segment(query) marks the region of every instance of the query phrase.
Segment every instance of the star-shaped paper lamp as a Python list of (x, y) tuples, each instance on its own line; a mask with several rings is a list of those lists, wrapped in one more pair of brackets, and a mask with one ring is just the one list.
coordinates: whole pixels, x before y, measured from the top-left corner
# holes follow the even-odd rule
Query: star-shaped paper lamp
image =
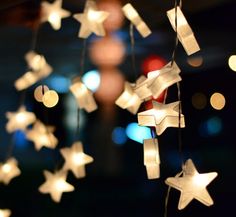
[(25, 56), (25, 58), (27, 62), (27, 64), (31, 71), (26, 72), (25, 74), (16, 80), (14, 85), (18, 91), (25, 89), (31, 86), (40, 80), (46, 77), (51, 74), (52, 70), (52, 68), (46, 61), (44, 57), (44, 56), (38, 54), (33, 51), (29, 51)]
[(41, 21), (44, 22), (48, 21), (55, 30), (59, 30), (61, 27), (61, 19), (65, 18), (70, 16), (71, 14), (69, 11), (62, 9), (62, 0), (57, 0), (52, 3), (50, 5), (50, 3), (45, 1), (41, 3), (42, 9), (42, 14)]
[[(185, 50), (188, 55), (194, 54), (200, 50), (200, 48), (192, 30), (187, 21), (179, 6), (177, 8), (177, 32), (178, 38)], [(167, 10), (167, 15), (172, 26), (175, 31), (176, 31), (176, 13), (175, 15), (176, 9), (174, 8), (168, 11)]]
[(63, 192), (70, 192), (74, 191), (74, 186), (66, 182), (67, 176), (67, 172), (62, 170), (57, 172), (54, 174), (50, 172), (45, 170), (44, 173), (44, 174), (46, 181), (39, 187), (39, 191), (44, 194), (45, 194), (49, 193), (53, 201), (58, 202), (60, 202), (62, 195)]
[(138, 83), (139, 83), (146, 79), (144, 78), (146, 77), (142, 76), (136, 81), (136, 84), (128, 83), (130, 82), (125, 82), (125, 85), (123, 93), (122, 93), (116, 101), (116, 105), (117, 105), (123, 109), (126, 109), (133, 114), (136, 114), (141, 104), (144, 100), (140, 99), (138, 95), (134, 92), (134, 89)]
[(167, 178), (166, 180), (166, 184), (180, 191), (181, 193), (178, 206), (178, 209), (183, 209), (194, 199), (196, 199), (202, 203), (207, 206), (213, 205), (213, 201), (206, 188), (207, 185), (217, 176), (217, 172), (214, 172), (199, 174), (194, 165), (191, 159), (190, 159), (186, 161), (186, 162), (183, 169), (183, 176), (181, 177), (175, 177)]
[(76, 78), (73, 83), (70, 87), (71, 92), (72, 92), (76, 99), (78, 105), (82, 110), (82, 108), (86, 110), (87, 112), (91, 112), (96, 110), (97, 109), (97, 105), (94, 98), (92, 93), (80, 80), (80, 78)]
[(147, 78), (147, 79), (137, 85), (134, 90), (135, 92), (141, 99), (146, 100), (149, 98), (147, 97), (153, 96), (154, 98), (158, 98), (162, 93), (165, 89), (178, 82), (181, 81), (181, 77), (179, 76), (180, 70), (176, 63), (171, 64), (171, 62), (169, 62), (169, 63), (162, 68), (162, 69), (154, 71), (148, 73)]
[(79, 13), (74, 15), (74, 18), (80, 22), (81, 24), (79, 35), (80, 38), (87, 38), (90, 34), (94, 33), (99, 36), (104, 36), (105, 34), (105, 30), (103, 24), (103, 23), (109, 15), (109, 13), (104, 11), (98, 11), (97, 9), (96, 2), (91, 0), (87, 0), (85, 6), (84, 13)]
[(12, 157), (13, 158), (9, 158), (5, 163), (0, 163), (0, 182), (2, 182), (6, 185), (8, 185), (12, 179), (20, 175), (21, 173), (20, 169), (18, 167), (18, 163), (16, 159)]
[(17, 110), (19, 111), (13, 112), (8, 112), (7, 111), (6, 116), (8, 120), (8, 121), (6, 125), (6, 129), (8, 133), (11, 133), (17, 130), (26, 130), (26, 129), (29, 125), (34, 123), (36, 121), (36, 117), (34, 113), (32, 112), (28, 112), (24, 106), (22, 106)]
[(10, 217), (11, 213), (12, 212), (8, 209), (0, 209), (0, 217)]
[[(157, 135), (161, 135), (165, 130), (166, 128), (171, 127), (178, 127), (179, 125), (179, 102), (169, 103), (171, 104), (165, 104), (159, 103), (155, 101), (152, 101), (153, 107), (152, 109), (142, 112), (138, 113), (138, 124), (142, 126), (146, 126), (155, 127)], [(184, 115), (182, 114), (181, 113), (180, 120), (180, 126), (181, 128), (185, 127)]]
[(85, 172), (85, 165), (90, 163), (93, 162), (93, 158), (83, 152), (83, 147), (82, 143), (78, 141), (73, 144), (72, 147), (68, 148), (64, 148), (60, 149), (60, 151), (65, 160), (65, 165), (64, 163), (63, 169), (67, 170), (71, 170), (76, 177), (77, 178), (81, 178), (85, 177), (86, 173)]
[(159, 152), (158, 143), (157, 139), (145, 139), (144, 142), (144, 164), (146, 167), (146, 168), (148, 179), (156, 179), (160, 177), (160, 159)]
[(51, 133), (55, 130), (51, 127), (48, 127), (44, 125), (41, 121), (37, 120), (33, 126), (33, 128), (32, 129), (27, 131), (26, 134), (27, 139), (28, 139), (34, 142), (35, 147), (38, 152), (43, 146), (49, 148), (53, 149), (57, 146), (58, 142), (57, 138)]
[(129, 3), (124, 6), (123, 7), (122, 9), (127, 19), (129, 19), (139, 32), (142, 36), (142, 37), (146, 37), (150, 35), (151, 34), (151, 30), (149, 28), (134, 8), (130, 3)]

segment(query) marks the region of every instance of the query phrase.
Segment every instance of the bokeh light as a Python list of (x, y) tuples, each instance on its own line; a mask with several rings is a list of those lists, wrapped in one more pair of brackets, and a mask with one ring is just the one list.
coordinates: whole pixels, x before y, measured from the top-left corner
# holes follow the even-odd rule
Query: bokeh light
[(43, 96), (42, 101), (45, 106), (49, 108), (56, 106), (57, 102), (58, 104), (59, 98), (59, 97), (56, 91), (52, 90), (50, 90), (46, 92)]
[(233, 56), (230, 56), (228, 60), (228, 64), (231, 70), (236, 71), (236, 55), (231, 55)]
[(223, 129), (223, 125), (222, 121), (219, 117), (215, 116), (216, 117), (211, 117), (200, 125), (199, 129), (200, 133), (201, 136), (203, 137), (216, 136), (221, 133), (222, 129)]
[(215, 92), (217, 93), (212, 94), (211, 99), (210, 97), (210, 102), (212, 107), (217, 110), (222, 110), (224, 107), (226, 102), (225, 98), (223, 94), (219, 93)]
[(191, 57), (187, 58), (187, 61), (190, 66), (195, 67), (200, 67), (203, 63), (203, 58), (201, 56), (197, 56), (195, 57)]
[(206, 96), (202, 93), (195, 93), (192, 97), (192, 104), (194, 108), (199, 109), (203, 109), (205, 108), (207, 104), (207, 100)]
[(142, 66), (143, 74), (146, 75), (147, 75), (148, 72), (161, 69), (165, 64), (166, 66), (166, 60), (161, 57), (157, 55), (150, 55), (150, 56), (143, 60)]
[(69, 89), (70, 84), (70, 80), (67, 78), (61, 75), (52, 75), (54, 76), (50, 76), (46, 81), (46, 83), (49, 87), (49, 88), (54, 90), (58, 92), (59, 93), (67, 93)]
[(130, 139), (142, 144), (144, 139), (148, 139), (152, 138), (151, 132), (150, 128), (137, 125), (139, 124), (137, 123), (133, 122), (135, 123), (131, 123), (127, 125), (126, 130), (126, 134), (128, 137)]
[(115, 127), (112, 133), (112, 139), (114, 143), (118, 145), (122, 145), (126, 143), (127, 139), (126, 132), (124, 128), (120, 127), (116, 127), (116, 129)]
[(86, 86), (88, 88), (93, 92), (94, 92), (99, 88), (100, 82), (100, 75), (98, 71), (96, 70), (92, 70), (87, 72), (82, 76), (82, 81)]
[(41, 85), (37, 87), (34, 91), (34, 98), (37, 100), (35, 101), (42, 102), (42, 100), (44, 93), (45, 93), (50, 89), (45, 85)]

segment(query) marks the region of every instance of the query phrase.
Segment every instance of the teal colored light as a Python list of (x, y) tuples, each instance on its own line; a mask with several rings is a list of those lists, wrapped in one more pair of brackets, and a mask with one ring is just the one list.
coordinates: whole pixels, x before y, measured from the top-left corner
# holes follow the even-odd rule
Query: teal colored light
[(120, 127), (116, 127), (116, 129), (115, 127), (112, 133), (112, 139), (114, 143), (118, 145), (122, 145), (126, 143), (127, 139), (126, 133), (124, 128)]
[(70, 84), (70, 80), (67, 78), (63, 76), (59, 75), (54, 75), (50, 77), (49, 77), (46, 82), (46, 83), (49, 88), (50, 89), (54, 90), (59, 93), (64, 93), (68, 92)]
[(87, 87), (88, 88), (93, 92), (94, 92), (99, 88), (100, 82), (100, 75), (98, 71), (96, 70), (92, 70), (87, 72), (82, 76), (82, 80), (83, 82)]
[(222, 122), (220, 118), (218, 117), (214, 117), (210, 118), (207, 122), (206, 127), (207, 125), (207, 130), (209, 135), (214, 135), (219, 134), (222, 130)]
[(149, 128), (147, 127), (139, 126), (138, 123), (130, 123), (126, 128), (126, 134), (128, 137), (130, 139), (142, 144), (144, 139), (148, 139), (152, 138), (151, 132)]

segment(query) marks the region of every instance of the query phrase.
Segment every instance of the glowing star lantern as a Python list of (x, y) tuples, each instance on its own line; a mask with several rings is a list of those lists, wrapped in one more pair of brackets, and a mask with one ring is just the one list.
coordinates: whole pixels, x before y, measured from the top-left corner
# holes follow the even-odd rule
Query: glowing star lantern
[(47, 91), (44, 95), (43, 94), (42, 101), (44, 105), (45, 106), (49, 108), (51, 108), (57, 105), (58, 101), (59, 101), (59, 97), (56, 91), (52, 90)]
[(179, 6), (177, 8), (177, 14), (174, 12), (176, 12), (175, 8), (171, 9), (172, 10), (167, 11), (167, 15), (172, 26), (175, 31), (176, 31), (176, 16), (177, 18), (177, 32), (179, 41), (181, 42), (187, 54), (190, 55), (195, 53), (199, 51), (200, 49), (200, 48), (192, 30), (187, 21)]
[(142, 36), (142, 37), (146, 37), (151, 34), (151, 30), (149, 28), (134, 8), (129, 2), (128, 4), (124, 5), (122, 9), (125, 15), (132, 23), (136, 28)]
[(41, 3), (42, 9), (42, 16), (41, 21), (44, 22), (48, 21), (55, 30), (59, 30), (61, 27), (61, 19), (64, 18), (68, 17), (72, 14), (69, 11), (62, 9), (62, 0), (57, 0), (50, 4), (49, 2), (45, 2), (47, 1)]
[(33, 126), (33, 128), (32, 129), (27, 131), (26, 134), (27, 139), (34, 142), (35, 147), (38, 152), (42, 147), (45, 147), (53, 149), (57, 146), (58, 142), (57, 138), (53, 135), (53, 133), (54, 129), (52, 127), (48, 127), (38, 120), (37, 120)]
[(7, 119), (8, 117), (8, 121), (6, 125), (6, 129), (8, 133), (11, 133), (17, 130), (21, 130), (25, 131), (28, 126), (36, 121), (36, 117), (34, 113), (26, 111), (25, 107), (23, 106), (22, 106), (17, 110), (19, 111), (13, 112), (7, 112), (6, 115)]
[(25, 73), (25, 74), (15, 81), (15, 86), (18, 91), (26, 89), (34, 84), (40, 80), (48, 76), (52, 71), (52, 67), (48, 64), (43, 56), (38, 54), (33, 51), (29, 51), (25, 56), (25, 58), (29, 67), (32, 70)]
[(19, 176), (21, 173), (20, 169), (18, 167), (18, 163), (16, 159), (14, 158), (10, 158), (4, 163), (0, 163), (0, 182), (2, 182), (6, 185), (8, 185), (13, 178)]
[(84, 13), (79, 13), (74, 15), (74, 18), (80, 22), (81, 24), (79, 35), (80, 38), (86, 38), (92, 33), (94, 33), (99, 36), (103, 36), (105, 35), (105, 31), (103, 25), (103, 23), (109, 15), (109, 13), (104, 11), (98, 11), (97, 8), (95, 1), (89, 0), (87, 0), (86, 3), (84, 11)]
[(146, 79), (144, 78), (146, 77), (142, 76), (136, 81), (136, 84), (128, 83), (130, 82), (125, 82), (125, 88), (123, 92), (116, 101), (116, 105), (117, 105), (123, 109), (126, 109), (133, 114), (136, 114), (140, 106), (143, 101), (139, 97), (134, 91), (134, 89), (136, 85)]
[(156, 179), (160, 177), (160, 159), (159, 152), (158, 143), (157, 139), (145, 139), (144, 142), (144, 164), (146, 167), (148, 179)]
[(93, 158), (83, 152), (83, 146), (81, 142), (76, 142), (69, 148), (64, 148), (60, 149), (60, 151), (65, 160), (65, 165), (64, 163), (63, 169), (67, 170), (71, 170), (76, 177), (77, 178), (81, 178), (85, 177), (86, 173), (85, 172), (85, 165), (89, 163), (93, 162)]
[[(165, 130), (166, 128), (171, 127), (178, 127), (179, 125), (179, 102), (176, 102), (168, 104), (162, 104), (155, 101), (152, 101), (153, 107), (152, 109), (142, 112), (138, 113), (138, 124), (142, 126), (148, 126), (155, 127), (157, 135), (161, 135)], [(180, 126), (181, 128), (185, 127), (184, 115), (182, 114), (181, 113), (180, 122)]]
[(49, 88), (45, 85), (41, 85), (37, 87), (34, 91), (34, 98), (37, 100), (35, 101), (42, 102), (43, 95), (48, 91), (49, 91)]
[(63, 192), (70, 192), (74, 191), (74, 186), (66, 182), (67, 174), (67, 172), (63, 171), (59, 171), (54, 174), (50, 172), (45, 170), (44, 173), (44, 174), (46, 181), (39, 187), (39, 191), (44, 194), (49, 193), (51, 196), (52, 200), (56, 202), (60, 202), (62, 195)]
[(174, 61), (172, 65), (171, 66), (171, 62), (170, 62), (161, 69), (159, 70), (153, 71), (148, 73), (147, 78), (147, 79), (137, 85), (134, 90), (135, 92), (141, 99), (146, 100), (150, 97), (153, 96), (154, 98), (158, 98), (162, 93), (165, 89), (178, 82), (181, 81), (181, 77), (179, 76), (180, 70), (176, 63)]
[(70, 87), (71, 92), (72, 92), (76, 99), (77, 103), (79, 107), (80, 108), (84, 108), (87, 112), (91, 112), (96, 110), (97, 109), (97, 105), (95, 101), (92, 93), (80, 80), (80, 78), (77, 78), (73, 84)]
[(194, 199), (196, 199), (202, 203), (207, 206), (213, 205), (213, 201), (206, 188), (206, 187), (217, 175), (217, 173), (215, 172), (199, 174), (194, 165), (191, 159), (190, 159), (186, 161), (186, 162), (183, 169), (183, 176), (181, 177), (175, 177), (167, 178), (166, 180), (166, 184), (180, 191), (181, 193), (178, 206), (178, 209), (183, 209)]
[(11, 213), (12, 212), (8, 209), (0, 209), (0, 217), (10, 217)]

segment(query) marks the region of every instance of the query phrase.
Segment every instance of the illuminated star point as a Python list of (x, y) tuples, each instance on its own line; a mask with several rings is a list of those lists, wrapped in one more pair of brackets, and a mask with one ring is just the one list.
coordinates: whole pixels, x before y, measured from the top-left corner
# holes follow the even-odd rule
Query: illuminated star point
[(11, 213), (12, 212), (8, 209), (0, 209), (0, 217), (10, 217)]
[(194, 165), (191, 159), (190, 159), (188, 160), (187, 160), (184, 167), (183, 176), (181, 177), (171, 177), (166, 179), (166, 184), (180, 191), (181, 193), (178, 206), (178, 209), (183, 209), (194, 199), (196, 199), (202, 203), (207, 206), (213, 205), (213, 201), (206, 188), (207, 185), (217, 176), (217, 172), (214, 172), (199, 174)]

